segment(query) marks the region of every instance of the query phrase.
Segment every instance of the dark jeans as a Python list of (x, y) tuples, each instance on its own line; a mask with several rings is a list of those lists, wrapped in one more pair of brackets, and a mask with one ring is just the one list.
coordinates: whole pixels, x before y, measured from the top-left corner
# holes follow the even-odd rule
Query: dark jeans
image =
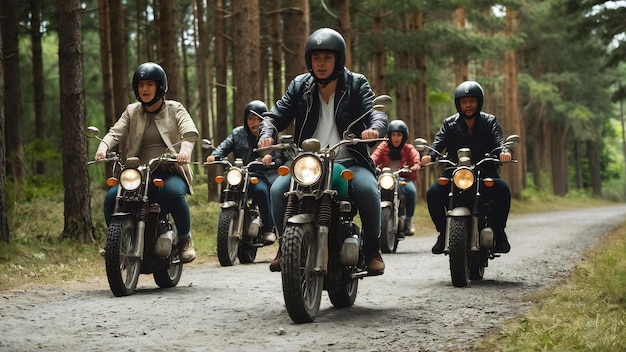
[(259, 182), (255, 185), (251, 184), (249, 186), (249, 192), (251, 193), (252, 197), (258, 206), (261, 219), (263, 226), (263, 230), (266, 231), (272, 229), (274, 226), (274, 222), (271, 215), (270, 208), (270, 189), (268, 183), (263, 180), (259, 178)]
[[(494, 200), (490, 219), (493, 230), (496, 236), (504, 234), (511, 203), (511, 193), (509, 187), (502, 179), (494, 178), (495, 183), (493, 187), (488, 187), (482, 186), (481, 189), (482, 198), (486, 200), (492, 199)], [(448, 205), (448, 194), (450, 190), (450, 185), (441, 186), (436, 182), (431, 185), (427, 193), (427, 200), (429, 212), (432, 220), (438, 232), (443, 234), (446, 224), (446, 208)]]
[(407, 217), (413, 217), (417, 200), (416, 189), (414, 182), (409, 179), (400, 178), (406, 181), (406, 186), (399, 186), (399, 195), (403, 195), (405, 198), (405, 211)]
[[(190, 236), (191, 222), (189, 207), (186, 198), (188, 192), (188, 188), (186, 182), (179, 174), (170, 172), (159, 168), (152, 173), (152, 178), (160, 178), (164, 180), (164, 187), (159, 188), (150, 183), (148, 194), (150, 200), (154, 200), (158, 196), (160, 207), (161, 205), (161, 214), (165, 214), (170, 213), (176, 225), (180, 238)], [(107, 226), (110, 224), (115, 205), (115, 199), (118, 187), (117, 185), (108, 190), (104, 203), (104, 215)]]

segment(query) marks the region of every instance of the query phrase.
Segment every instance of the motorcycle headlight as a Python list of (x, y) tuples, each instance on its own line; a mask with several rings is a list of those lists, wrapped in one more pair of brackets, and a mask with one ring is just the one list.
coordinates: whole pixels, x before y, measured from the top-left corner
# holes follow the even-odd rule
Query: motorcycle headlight
[(121, 172), (120, 179), (120, 183), (123, 188), (131, 191), (136, 190), (140, 186), (141, 182), (141, 176), (140, 172), (136, 169), (126, 169)]
[(392, 174), (382, 174), (379, 178), (378, 182), (381, 188), (388, 190), (390, 190), (394, 188), (395, 184), (395, 179)]
[(306, 155), (298, 158), (294, 161), (292, 166), (293, 174), (295, 181), (302, 185), (307, 186), (313, 185), (319, 181), (321, 177), (322, 173), (322, 164), (320, 160), (316, 157), (311, 155)]
[(240, 184), (242, 182), (243, 176), (241, 170), (235, 168), (231, 168), (227, 173), (226, 177), (228, 184), (235, 186)]
[(459, 189), (466, 189), (470, 187), (474, 184), (475, 179), (474, 174), (471, 170), (467, 169), (460, 169), (455, 172), (453, 177), (454, 183)]

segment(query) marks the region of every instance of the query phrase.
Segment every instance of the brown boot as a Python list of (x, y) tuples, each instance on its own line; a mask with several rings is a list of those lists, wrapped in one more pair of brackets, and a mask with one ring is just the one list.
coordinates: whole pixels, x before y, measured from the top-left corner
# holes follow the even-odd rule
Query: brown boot
[(368, 276), (375, 276), (384, 274), (385, 265), (380, 250), (379, 250), (369, 256), (366, 255), (367, 265), (366, 269), (368, 273)]
[(185, 238), (181, 238), (179, 243), (178, 244), (180, 251), (181, 251), (180, 256), (181, 262), (186, 263), (192, 262), (196, 257), (196, 255), (193, 243), (191, 237), (187, 237)]
[(275, 257), (271, 262), (269, 266), (271, 272), (280, 272), (281, 270), (282, 254), (281, 245), (279, 244), (278, 252), (277, 253)]

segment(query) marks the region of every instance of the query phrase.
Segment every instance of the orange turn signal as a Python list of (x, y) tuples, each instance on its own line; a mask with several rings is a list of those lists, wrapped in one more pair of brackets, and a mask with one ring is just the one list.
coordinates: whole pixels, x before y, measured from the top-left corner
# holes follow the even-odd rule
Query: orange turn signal
[(224, 181), (224, 177), (221, 175), (215, 177), (215, 182), (219, 184), (220, 184)]
[(439, 177), (438, 180), (438, 184), (442, 186), (444, 186), (448, 184), (450, 180), (448, 179), (450, 178), (443, 177)]
[(340, 175), (341, 175), (342, 178), (349, 181), (353, 179), (354, 175), (352, 171), (348, 169), (346, 169), (342, 171)]
[(251, 177), (250, 179), (250, 183), (254, 185), (258, 184), (259, 183), (259, 179), (256, 177)]
[(118, 184), (118, 179), (114, 177), (111, 177), (107, 179), (106, 184), (110, 187), (112, 187)]
[(153, 180), (153, 184), (158, 187), (162, 187), (164, 184), (164, 183), (163, 179), (157, 178)]
[(277, 173), (281, 176), (286, 176), (288, 175), (290, 171), (289, 167), (283, 165), (279, 167)]
[(407, 185), (407, 181), (403, 180), (400, 182), (400, 185), (404, 187), (405, 186)]
[(495, 180), (491, 178), (485, 178), (483, 182), (486, 187), (490, 187), (494, 186), (495, 182)]

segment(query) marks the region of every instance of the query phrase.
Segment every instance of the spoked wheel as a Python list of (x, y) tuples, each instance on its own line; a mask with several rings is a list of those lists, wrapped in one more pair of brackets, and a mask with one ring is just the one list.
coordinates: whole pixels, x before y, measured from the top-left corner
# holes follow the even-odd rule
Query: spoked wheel
[(247, 242), (243, 242), (239, 245), (238, 254), (238, 258), (240, 262), (240, 263), (245, 264), (253, 263), (256, 257), (258, 247), (254, 246), (251, 242), (245, 241)]
[(217, 240), (217, 252), (219, 261), (222, 266), (232, 266), (237, 258), (239, 245), (239, 239), (236, 233), (239, 214), (236, 208), (224, 208), (221, 212), (219, 218)]
[(140, 272), (141, 261), (139, 257), (133, 256), (133, 252), (135, 245), (133, 242), (135, 230), (135, 225), (133, 220), (130, 216), (113, 218), (108, 230), (105, 251), (105, 264), (108, 282), (111, 290), (115, 296), (119, 297), (133, 294), (136, 288)]
[(340, 282), (337, 282), (337, 285), (333, 287), (328, 287), (327, 291), (330, 300), (334, 307), (341, 308), (345, 307), (349, 307), (353, 305), (356, 299), (358, 291), (358, 287), (359, 279), (352, 279), (349, 275), (349, 273), (346, 273)]
[(315, 232), (313, 224), (303, 224), (293, 225), (289, 224), (286, 228), (283, 236), (281, 272), (283, 292), (286, 308), (292, 320), (296, 323), (312, 322), (318, 313), (323, 289), (323, 276), (319, 273), (314, 272), (313, 254), (315, 250), (314, 239)]
[(469, 263), (467, 246), (466, 241), (466, 218), (456, 218), (454, 217), (450, 219), (449, 244), (449, 253), (450, 271), (453, 285), (456, 287), (467, 287), (470, 274), (469, 271)]
[(396, 228), (392, 210), (389, 206), (381, 209), (381, 251), (384, 253), (395, 253), (397, 249), (398, 242), (396, 238)]
[[(176, 245), (173, 245), (172, 251), (169, 257), (161, 260), (161, 267), (154, 271), (153, 276), (156, 284), (162, 288), (168, 288), (175, 287), (178, 283), (182, 275), (183, 264), (180, 259), (180, 251)], [(177, 229), (174, 223), (172, 227), (176, 237), (177, 235)]]

